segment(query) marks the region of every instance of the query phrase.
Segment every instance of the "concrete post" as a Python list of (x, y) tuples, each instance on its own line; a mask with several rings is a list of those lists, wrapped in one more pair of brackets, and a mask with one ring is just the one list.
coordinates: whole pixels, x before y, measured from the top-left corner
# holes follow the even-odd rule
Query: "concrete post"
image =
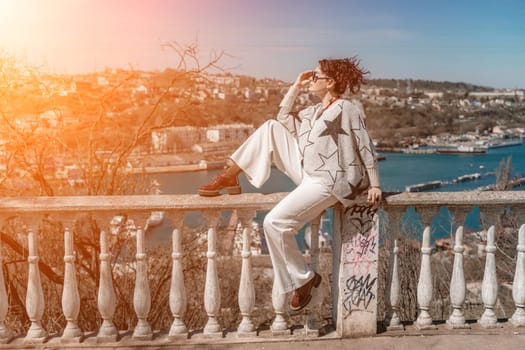
[(336, 328), (338, 335), (344, 338), (353, 337), (371, 336), (377, 333), (377, 288), (378, 266), (378, 207), (374, 207), (363, 204), (356, 204), (344, 209), (340, 207), (334, 209), (334, 248), (333, 276), (334, 274), (332, 289), (333, 293)]
[(401, 291), (399, 275), (399, 264), (398, 259), (399, 249), (397, 240), (399, 236), (399, 223), (403, 213), (403, 209), (396, 208), (388, 210), (390, 235), (389, 239), (393, 239), (394, 243), (393, 253), (391, 257), (389, 276), (389, 282), (390, 288), (386, 290), (385, 301), (390, 303), (390, 310), (387, 309), (387, 316), (385, 320), (385, 323), (387, 330), (392, 331), (404, 330), (404, 326), (401, 322), (399, 315), (399, 304), (401, 295)]
[(111, 268), (111, 256), (108, 248), (107, 235), (105, 231), (101, 231), (100, 238), (100, 271), (99, 286), (97, 302), (99, 311), (103, 320), (103, 322), (97, 334), (97, 342), (112, 342), (118, 340), (118, 331), (113, 321), (114, 314), (116, 309), (116, 299)]
[(78, 316), (80, 309), (80, 297), (76, 277), (75, 259), (74, 254), (73, 234), (66, 227), (64, 235), (64, 241), (65, 251), (64, 260), (65, 264), (64, 281), (62, 299), (62, 308), (67, 324), (62, 334), (61, 341), (65, 343), (72, 342), (78, 342), (82, 341), (84, 334), (78, 326), (77, 323)]
[(419, 314), (415, 322), (415, 327), (420, 330), (436, 329), (437, 327), (433, 324), (433, 320), (429, 312), (433, 294), (432, 276), (430, 254), (431, 256), (432, 249), (430, 245), (431, 229), (431, 225), (434, 214), (433, 210), (424, 208), (417, 209), (424, 227), (422, 238), (421, 253), (421, 262), (417, 290), (417, 299), (419, 311)]
[(251, 259), (251, 221), (255, 215), (255, 211), (250, 211), (238, 210), (238, 216), (242, 226), (242, 264), (240, 281), (238, 299), (240, 312), (242, 316), (242, 321), (238, 327), (237, 334), (239, 336), (256, 336), (256, 329), (251, 319), (251, 315), (255, 305), (255, 290), (253, 273)]
[(9, 342), (13, 339), (14, 335), (10, 328), (5, 325), (5, 320), (8, 313), (9, 306), (7, 290), (6, 291), (3, 269), (2, 245), (0, 240), (0, 344), (4, 344)]
[[(312, 289), (312, 299), (309, 306), (306, 310), (306, 320), (304, 328), (306, 336), (313, 337), (318, 337), (320, 334), (320, 330), (322, 326), (321, 315), (320, 316), (322, 302), (325, 294), (324, 292), (326, 284), (322, 283), (321, 287)], [(321, 273), (319, 269), (319, 231), (322, 214), (311, 221), (311, 228), (310, 233), (311, 233), (309, 254), (310, 256), (310, 265), (313, 270), (318, 273)], [(324, 275), (322, 279), (327, 280)]]
[(42, 327), (41, 322), (45, 307), (45, 303), (40, 274), (38, 263), (39, 257), (37, 254), (37, 235), (31, 228), (28, 233), (28, 250), (29, 254), (28, 259), (29, 264), (28, 281), (26, 300), (26, 310), (28, 317), (31, 321), (31, 325), (24, 340), (24, 343), (44, 343), (48, 338), (48, 332)]
[(174, 229), (172, 232), (172, 270), (170, 287), (169, 300), (170, 310), (174, 318), (169, 333), (168, 338), (171, 342), (177, 339), (188, 339), (188, 330), (182, 319), (187, 307), (187, 299), (184, 281), (183, 267), (181, 259), (183, 255), (182, 242), (182, 226), (184, 217), (184, 213), (176, 213), (172, 219), (174, 223)]
[(496, 272), (496, 266), (495, 253), (497, 249), (495, 245), (495, 226), (491, 226), (488, 230), (487, 235), (486, 257), (484, 274), (482, 284), (481, 296), (485, 309), (484, 313), (478, 321), (481, 326), (485, 328), (494, 328), (499, 327), (494, 309), (497, 300), (498, 288), (498, 284)]
[(144, 246), (144, 232), (141, 227), (138, 227), (136, 237), (137, 241), (136, 256), (136, 271), (135, 286), (133, 300), (134, 309), (138, 320), (132, 335), (132, 339), (137, 340), (151, 340), (153, 337), (153, 332), (147, 320), (151, 307), (151, 296), (148, 278), (148, 264), (147, 257)]
[(461, 329), (470, 328), (470, 326), (466, 323), (463, 310), (463, 306), (465, 302), (466, 294), (466, 286), (463, 259), (463, 254), (465, 249), (463, 243), (463, 224), (466, 218), (467, 210), (458, 209), (453, 210), (455, 222), (458, 226), (455, 237), (454, 254), (454, 260), (450, 288), (450, 298), (453, 311), (447, 321), (447, 327), (454, 329)]
[(515, 327), (525, 327), (525, 224), (522, 224), (519, 230), (518, 237), (517, 253), (515, 274), (514, 278), (512, 291), (514, 303), (515, 303), (516, 309), (510, 321)]
[(203, 332), (207, 337), (223, 337), (222, 328), (217, 320), (220, 310), (220, 302), (221, 296), (216, 261), (216, 227), (219, 217), (219, 211), (208, 211), (203, 213), (208, 227), (208, 242), (207, 261), (206, 278), (204, 294), (204, 304), (208, 319)]

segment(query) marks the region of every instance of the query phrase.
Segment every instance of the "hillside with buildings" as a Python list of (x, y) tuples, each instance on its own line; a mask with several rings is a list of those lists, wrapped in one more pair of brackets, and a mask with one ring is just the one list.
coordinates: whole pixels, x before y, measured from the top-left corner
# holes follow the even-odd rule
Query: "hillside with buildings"
[[(79, 173), (88, 168), (101, 168), (103, 159), (133, 168), (214, 162), (221, 161), (263, 122), (276, 115), (280, 101), (291, 83), (273, 79), (260, 79), (230, 74), (196, 74), (169, 69), (155, 72), (108, 69), (99, 73), (79, 75), (39, 75), (36, 80), (34, 75), (20, 73), (14, 80), (4, 80), (0, 88), (4, 98), (0, 104), (3, 122), (0, 126), (0, 144), (1, 170), (6, 174), (29, 174), (38, 181), (43, 176), (79, 180)], [(442, 141), (453, 135), (468, 135), (473, 139), (495, 133), (501, 138), (523, 134), (525, 119), (524, 90), (499, 90), (462, 83), (411, 80), (373, 79), (368, 82), (354, 98), (362, 102), (367, 115), (367, 125), (378, 146), (397, 147), (426, 143), (439, 137)], [(305, 89), (297, 99), (295, 108), (299, 110), (318, 101)], [(133, 145), (132, 149), (118, 147), (126, 144)], [(88, 162), (85, 151), (93, 155)]]

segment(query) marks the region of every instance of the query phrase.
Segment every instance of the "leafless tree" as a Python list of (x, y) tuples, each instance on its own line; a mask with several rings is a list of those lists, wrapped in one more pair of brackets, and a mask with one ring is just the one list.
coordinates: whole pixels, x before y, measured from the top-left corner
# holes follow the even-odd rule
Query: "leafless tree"
[[(166, 71), (161, 81), (155, 83), (155, 89), (142, 104), (133, 101), (128, 97), (131, 87), (144, 82), (144, 73), (134, 69), (124, 72), (108, 85), (86, 91), (79, 89), (67, 99), (68, 109), (62, 108), (64, 100), (56, 94), (54, 83), (39, 67), (34, 67), (7, 53), (0, 53), (0, 117), (4, 126), (0, 131), (5, 170), (0, 172), (0, 193), (4, 195), (109, 195), (143, 193), (148, 189), (140, 186), (145, 182), (129, 174), (128, 163), (136, 151), (146, 144), (153, 131), (174, 125), (192, 109), (196, 82), (206, 80), (206, 73), (226, 71), (221, 66), (222, 52), (214, 52), (203, 62), (196, 43), (187, 45), (171, 42), (162, 46), (174, 54), (174, 68)], [(100, 223), (90, 217), (81, 217), (74, 226), (76, 251), (79, 258), (80, 290), (83, 307), (78, 321), (84, 330), (94, 330), (100, 320), (94, 320), (98, 280)], [(24, 297), (27, 277), (26, 264), (26, 236), (20, 234), (21, 223), (12, 218), (0, 228), (4, 260), (3, 265), (10, 296), (10, 323), (17, 332), (27, 328), (28, 320), (24, 312)], [(40, 263), (47, 303), (44, 325), (50, 331), (59, 331), (65, 323), (59, 307), (63, 277), (63, 265), (60, 258), (63, 254), (63, 225), (56, 219), (44, 218), (39, 230), (48, 237), (42, 242), (41, 251), (54, 251), (41, 257)], [(170, 318), (166, 299), (170, 273), (170, 255), (167, 249), (151, 250), (150, 286), (153, 292), (151, 319), (155, 328), (166, 328)], [(131, 295), (133, 274), (121, 271), (115, 277), (119, 304), (115, 321), (121, 329), (130, 328), (135, 322)], [(198, 254), (203, 250), (194, 232), (184, 236), (190, 253), (186, 258), (185, 271), (196, 284), (203, 284), (203, 256)], [(79, 165), (83, 186), (75, 187), (50, 175), (49, 167), (57, 156)], [(131, 238), (120, 235), (112, 244), (115, 268), (132, 261), (134, 247)], [(202, 303), (196, 294), (193, 311), (186, 315), (189, 326), (203, 323), (197, 304), (202, 310)], [(35, 118), (25, 119), (26, 115), (38, 116), (51, 110), (58, 115), (59, 123), (47, 126), (44, 120)], [(82, 117), (80, 123), (72, 126), (65, 122), (67, 114)], [(193, 291), (201, 286), (189, 286)], [(174, 90), (179, 92), (175, 101)], [(38, 121), (29, 124), (26, 120)]]

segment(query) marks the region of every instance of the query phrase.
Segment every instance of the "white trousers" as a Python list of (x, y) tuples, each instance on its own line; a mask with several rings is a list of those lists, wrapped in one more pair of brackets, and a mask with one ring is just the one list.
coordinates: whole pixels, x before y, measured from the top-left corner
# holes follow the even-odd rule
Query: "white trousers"
[(272, 162), (298, 186), (291, 192), (266, 215), (263, 226), (273, 266), (276, 286), (281, 293), (286, 293), (294, 290), (305, 284), (314, 276), (313, 272), (306, 263), (304, 258), (298, 247), (295, 235), (306, 224), (321, 214), (325, 209), (334, 205), (338, 201), (323, 184), (304, 174), (301, 162), (301, 158), (297, 141), (287, 129), (279, 122), (275, 120), (270, 120), (261, 125), (230, 157), (243, 171), (252, 185), (258, 188), (263, 185), (270, 175)]

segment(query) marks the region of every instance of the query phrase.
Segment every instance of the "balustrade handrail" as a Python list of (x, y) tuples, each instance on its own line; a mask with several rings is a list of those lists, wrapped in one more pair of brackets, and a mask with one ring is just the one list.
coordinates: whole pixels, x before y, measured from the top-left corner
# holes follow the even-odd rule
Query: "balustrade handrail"
[(269, 210), (287, 194), (286, 192), (265, 194), (257, 193), (248, 193), (232, 196), (206, 197), (190, 194), (166, 195), (127, 195), (105, 196), (57, 196), (51, 197), (47, 196), (29, 197), (0, 197), (0, 213), (38, 213), (69, 212), (74, 213), (80, 211), (93, 213), (120, 210), (131, 212), (137, 212), (163, 210), (182, 210), (186, 211), (199, 210), (226, 210), (243, 208), (249, 210)]
[[(60, 212), (104, 212), (117, 209), (132, 212), (142, 211), (169, 210), (227, 210), (241, 208), (251, 210), (269, 210), (287, 194), (286, 192), (264, 194), (258, 193), (247, 193), (233, 196), (203, 197), (192, 194), (164, 195), (127, 195), (105, 196), (62, 196), (48, 197), (44, 196), (34, 197), (0, 197), (0, 213), (34, 213), (43, 212), (47, 213)], [(446, 192), (402, 193), (390, 195), (386, 195), (381, 204), (384, 207), (404, 207), (413, 206), (424, 207), (447, 206), (453, 207), (496, 206), (510, 205), (516, 207), (525, 207), (525, 191), (469, 191), (467, 192)], [(366, 199), (363, 195), (356, 203), (365, 203)]]
[(465, 191), (463, 192), (425, 192), (413, 193), (405, 192), (398, 194), (386, 196), (385, 199), (381, 205), (387, 207), (404, 206), (435, 207), (436, 206), (463, 207), (487, 206), (492, 207), (507, 205), (519, 207), (525, 207), (525, 191)]

